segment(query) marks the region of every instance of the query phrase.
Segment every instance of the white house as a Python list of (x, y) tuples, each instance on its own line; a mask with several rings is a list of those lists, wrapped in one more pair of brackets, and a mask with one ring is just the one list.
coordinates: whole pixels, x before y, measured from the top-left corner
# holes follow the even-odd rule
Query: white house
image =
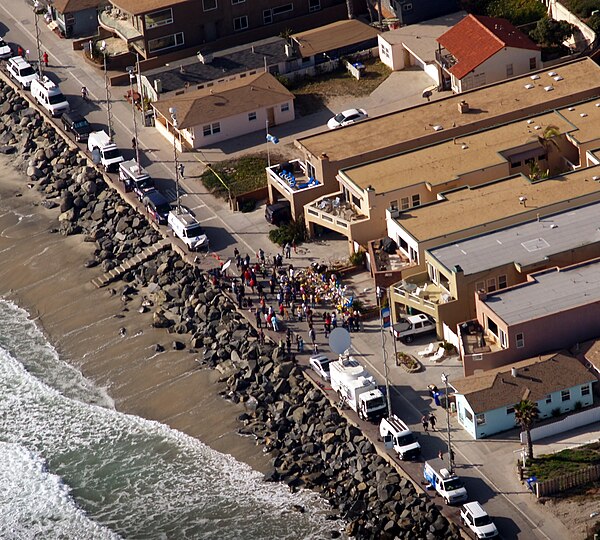
[[(172, 143), (174, 138), (180, 152), (186, 147), (191, 148), (205, 147), (255, 131), (264, 130), (268, 122), (269, 127), (294, 120), (294, 96), (269, 73), (262, 72), (257, 74), (240, 78), (178, 95), (152, 103), (154, 109), (157, 129)], [(171, 115), (174, 109), (175, 118)]]
[(526, 399), (537, 404), (540, 419), (548, 418), (557, 413), (563, 413), (593, 404), (593, 393), (592, 384), (598, 380), (579, 360), (564, 353), (558, 353), (521, 361), (508, 366), (488, 371), (450, 382), (455, 391), (458, 421), (474, 439), (480, 439), (516, 427), (514, 405)]
[(541, 67), (541, 50), (531, 39), (505, 19), (480, 16), (470, 14), (437, 39), (438, 47), (436, 58), (442, 69), (442, 85), (444, 89), (450, 88), (455, 92), (460, 93), (481, 86), (537, 70)]

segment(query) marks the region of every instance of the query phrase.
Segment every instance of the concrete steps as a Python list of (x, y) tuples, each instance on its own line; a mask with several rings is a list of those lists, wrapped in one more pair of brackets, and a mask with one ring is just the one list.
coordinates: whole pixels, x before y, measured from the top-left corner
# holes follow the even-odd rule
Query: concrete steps
[(101, 288), (118, 279), (126, 272), (153, 257), (161, 251), (171, 246), (170, 240), (166, 239), (161, 239), (161, 240), (144, 249), (142, 252), (135, 255), (131, 258), (123, 262), (118, 266), (100, 276), (93, 279), (92, 284), (97, 288)]

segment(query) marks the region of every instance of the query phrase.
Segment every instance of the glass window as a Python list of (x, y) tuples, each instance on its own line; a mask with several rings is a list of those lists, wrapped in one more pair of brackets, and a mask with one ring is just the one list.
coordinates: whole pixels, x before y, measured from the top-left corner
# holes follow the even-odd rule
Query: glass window
[(476, 283), (475, 290), (478, 291), (485, 291), (485, 282), (481, 281), (480, 281)]
[(496, 290), (496, 279), (494, 278), (492, 278), (487, 280), (487, 290), (488, 292), (492, 292)]
[(552, 402), (552, 395), (550, 394), (548, 394), (545, 399), (546, 404), (551, 404)]
[(588, 383), (587, 385), (581, 386), (581, 396), (586, 396), (590, 394), (590, 386)]
[(420, 204), (420, 195), (418, 194), (416, 194), (412, 196), (411, 201), (413, 207), (421, 205)]
[(263, 11), (263, 24), (268, 25), (266, 24), (271, 24), (273, 21), (272, 13), (270, 9), (268, 9)]
[(536, 57), (531, 57), (529, 61), (530, 66), (530, 70), (533, 70), (537, 68), (537, 61)]
[(499, 333), (498, 325), (491, 319), (490, 318), (486, 316), (488, 329), (491, 333), (497, 337), (498, 337)]
[(465, 415), (467, 419), (471, 422), (473, 422), (473, 416), (471, 412), (467, 409), (465, 409)]
[(517, 333), (515, 337), (516, 337), (516, 347), (519, 348), (523, 348), (524, 346), (524, 334), (522, 333)]
[(320, 0), (309, 0), (309, 12), (314, 12), (320, 10), (321, 8)]
[(231, 0), (233, 6), (234, 5), (243, 3), (247, 0)]
[(285, 103), (281, 105), (281, 112), (285, 112), (289, 111), (290, 107), (289, 108), (289, 103)]
[(561, 392), (561, 401), (566, 402), (564, 401), (569, 401), (571, 398), (570, 394), (570, 390), (564, 390), (562, 391)]
[(402, 4), (402, 10), (406, 12), (412, 11), (413, 7), (413, 5), (412, 3)]
[(512, 414), (514, 414), (515, 410), (514, 407), (511, 406), (506, 408), (506, 413), (507, 415)]
[(153, 52), (174, 47), (179, 46), (184, 44), (184, 34), (181, 32), (155, 39), (148, 40), (148, 49)]
[(288, 4), (287, 4), (273, 8), (272, 7), (272, 12), (273, 16), (279, 15), (293, 11), (293, 4), (292, 3)]
[(478, 426), (483, 425), (486, 423), (485, 413), (481, 413), (476, 415), (476, 420)]
[(405, 198), (401, 198), (401, 209), (404, 210), (408, 209), (409, 207), (409, 201), (408, 197), (403, 197)]
[(498, 277), (498, 288), (501, 289), (506, 288), (507, 286), (507, 277), (506, 275), (502, 275)]
[(206, 13), (206, 11), (211, 11), (217, 9), (217, 0), (202, 0), (203, 4), (203, 9)]
[(233, 19), (234, 32), (235, 31), (240, 31), (244, 30), (248, 28), (248, 17), (244, 15), (245, 16), (238, 17)]
[(248, 121), (255, 121), (257, 118), (257, 113), (255, 112), (251, 112), (249, 113), (248, 114)]
[(512, 77), (513, 75), (513, 64), (507, 64), (506, 67), (506, 76), (508, 77)]
[(220, 133), (220, 123), (218, 122), (216, 123), (209, 124), (203, 126), (203, 135), (206, 136), (214, 135), (215, 134)]
[(172, 8), (165, 9), (144, 15), (145, 21), (146, 29), (150, 29), (172, 23), (173, 19)]
[(499, 329), (499, 333), (500, 343), (503, 348), (506, 348), (507, 346), (507, 337), (505, 332), (501, 329)]
[(398, 210), (398, 201), (396, 200), (392, 201), (391, 200), (389, 207), (392, 211), (394, 210)]

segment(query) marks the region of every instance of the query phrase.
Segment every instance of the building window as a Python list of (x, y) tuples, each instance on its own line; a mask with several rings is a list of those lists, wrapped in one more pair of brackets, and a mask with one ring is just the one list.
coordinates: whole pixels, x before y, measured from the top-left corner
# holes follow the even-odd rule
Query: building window
[(161, 50), (175, 47), (180, 46), (184, 44), (184, 34), (181, 32), (175, 34), (154, 39), (148, 41), (148, 47), (149, 51), (154, 52)]
[(316, 178), (316, 170), (314, 166), (311, 162), (307, 161), (306, 164), (307, 173), (309, 178)]
[(524, 334), (522, 333), (517, 333), (515, 337), (516, 337), (516, 347), (519, 348), (523, 348), (524, 346)]
[(581, 386), (581, 397), (590, 395), (590, 386), (588, 383), (587, 385)]
[(495, 336), (498, 337), (499, 335), (499, 331), (498, 326), (493, 320), (486, 316), (487, 322), (487, 327), (490, 332)]
[(569, 401), (571, 398), (570, 394), (570, 390), (565, 390), (561, 391), (561, 400), (562, 402)]
[(404, 210), (408, 209), (409, 207), (409, 201), (408, 197), (403, 197), (405, 198), (401, 198), (401, 209)]
[(498, 287), (499, 289), (503, 289), (507, 287), (507, 277), (506, 275), (502, 275), (498, 277)]
[(289, 103), (285, 103), (281, 105), (281, 112), (285, 112), (289, 111), (290, 107), (289, 108)]
[(465, 409), (465, 415), (468, 420), (472, 423), (473, 421), (473, 416), (471, 412), (469, 410)]
[(507, 407), (506, 409), (506, 413), (507, 415), (514, 414), (515, 410), (514, 407)]
[(413, 10), (413, 5), (412, 3), (402, 4), (402, 9), (404, 12), (408, 12)]
[(353, 194), (351, 194), (351, 198), (352, 202), (356, 207), (360, 208), (361, 206), (361, 202), (360, 198), (359, 198)]
[(499, 329), (499, 335), (500, 343), (503, 348), (507, 348), (507, 337), (505, 332), (501, 329)]
[(173, 23), (173, 18), (172, 9), (170, 8), (150, 13), (144, 16), (145, 21), (146, 29), (150, 29), (161, 26)]
[(496, 290), (496, 279), (494, 278), (492, 278), (487, 280), (487, 292), (492, 292)]
[(273, 22), (272, 13), (270, 9), (263, 11), (263, 24), (266, 25), (270, 24)]
[(245, 2), (247, 0), (231, 0), (232, 5), (240, 4)]
[(478, 426), (485, 425), (486, 422), (485, 413), (481, 413), (476, 415), (476, 422)]
[(416, 194), (412, 196), (411, 201), (413, 207), (421, 205), (420, 204), (420, 195), (418, 194)]
[(321, 7), (320, 0), (309, 0), (309, 13), (317, 11), (321, 9)]
[(536, 57), (533, 57), (529, 59), (529, 63), (530, 69), (531, 70), (537, 69), (537, 61)]
[(203, 126), (203, 133), (204, 137), (220, 133), (220, 122), (210, 124), (206, 125)]
[(249, 113), (248, 114), (248, 121), (250, 121), (251, 122), (256, 120), (257, 118), (257, 113), (255, 112), (251, 112)]
[(203, 6), (203, 11), (211, 11), (217, 9), (217, 0), (202, 0)]
[(485, 282), (481, 281), (480, 281), (476, 283), (475, 290), (478, 291), (485, 291)]
[(513, 75), (513, 64), (507, 64), (506, 67), (506, 76), (508, 77), (512, 77)]
[(280, 6), (271, 9), (273, 16), (275, 16), (279, 15), (293, 11), (293, 5), (294, 4), (291, 3)]
[(240, 31), (244, 30), (248, 28), (248, 18), (245, 14), (244, 16), (238, 17), (233, 19), (233, 23), (234, 31)]
[(545, 399), (546, 404), (551, 404), (552, 402), (552, 395), (550, 394), (548, 394)]
[(396, 200), (392, 201), (391, 200), (389, 207), (392, 211), (398, 210), (398, 201)]

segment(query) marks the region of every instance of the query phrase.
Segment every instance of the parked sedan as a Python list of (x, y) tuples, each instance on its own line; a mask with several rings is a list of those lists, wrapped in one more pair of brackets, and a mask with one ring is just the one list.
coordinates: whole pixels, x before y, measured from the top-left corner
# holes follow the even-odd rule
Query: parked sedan
[(363, 109), (349, 109), (338, 114), (332, 118), (327, 122), (327, 127), (330, 129), (334, 129), (350, 125), (359, 122), (368, 118), (367, 112)]
[(327, 356), (323, 354), (313, 355), (309, 360), (309, 365), (323, 380), (328, 381), (330, 380), (330, 368), (329, 364), (333, 361), (331, 359), (327, 358)]
[(92, 129), (90, 123), (81, 114), (74, 112), (67, 112), (62, 115), (62, 121), (64, 129), (73, 133), (76, 141), (87, 141)]
[(0, 59), (7, 59), (11, 57), (12, 56), (12, 52), (11, 47), (3, 40), (5, 39), (0, 38)]

